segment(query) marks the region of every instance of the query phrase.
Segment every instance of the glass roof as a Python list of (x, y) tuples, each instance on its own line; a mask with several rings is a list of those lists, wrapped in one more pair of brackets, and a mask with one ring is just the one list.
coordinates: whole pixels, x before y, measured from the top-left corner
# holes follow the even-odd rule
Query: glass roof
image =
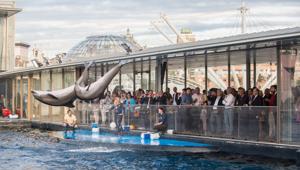
[(66, 59), (69, 60), (77, 59), (82, 58), (88, 58), (92, 57), (101, 58), (106, 58), (110, 56), (124, 55), (125, 54), (132, 52), (141, 50), (140, 46), (134, 42), (128, 40), (125, 36), (105, 35), (98, 35), (96, 36), (90, 36), (78, 44), (73, 47), (67, 54)]

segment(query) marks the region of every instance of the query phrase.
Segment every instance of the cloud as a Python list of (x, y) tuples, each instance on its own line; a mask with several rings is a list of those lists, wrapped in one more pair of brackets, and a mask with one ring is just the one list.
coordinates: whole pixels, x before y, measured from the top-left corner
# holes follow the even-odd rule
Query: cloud
[[(65, 52), (89, 35), (102, 34), (124, 34), (129, 27), (141, 45), (154, 46), (167, 45), (168, 41), (150, 26), (150, 21), (158, 20), (161, 12), (166, 13), (170, 21), (178, 30), (181, 28), (191, 28), (199, 40), (200, 39), (214, 38), (217, 36), (227, 36), (233, 34), (239, 33), (240, 19), (238, 9), (240, 5), (240, 0), (218, 0), (214, 1), (208, 0), (147, 0), (53, 0), (16, 0), (17, 7), (22, 8), (23, 12), (16, 14), (16, 39), (20, 41), (24, 41), (42, 48), (46, 54), (53, 55), (56, 53)], [(245, 1), (250, 10), (246, 17), (248, 27), (247, 31), (253, 32), (268, 29), (296, 26), (300, 20), (298, 17), (300, 13), (300, 1), (296, 0), (266, 0), (262, 1), (258, 0)], [(173, 32), (164, 24), (160, 24), (161, 29), (174, 39), (176, 38)]]

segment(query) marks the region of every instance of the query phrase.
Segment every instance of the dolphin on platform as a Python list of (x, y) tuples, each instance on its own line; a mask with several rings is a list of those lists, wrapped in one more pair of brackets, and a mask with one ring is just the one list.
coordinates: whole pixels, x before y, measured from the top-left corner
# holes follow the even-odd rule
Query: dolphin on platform
[[(35, 99), (45, 104), (53, 106), (58, 106), (75, 107), (72, 103), (76, 100), (76, 96), (74, 90), (75, 85), (71, 85), (73, 86), (67, 87), (68, 88), (52, 91), (42, 91), (32, 90), (31, 92)], [(88, 70), (90, 67), (94, 62), (90, 62), (90, 63), (86, 65), (84, 70), (81, 76), (76, 82), (80, 84), (81, 85), (86, 85), (88, 81)]]
[(104, 76), (100, 78), (96, 81), (87, 86), (81, 86), (78, 80), (75, 84), (75, 93), (76, 97), (82, 100), (92, 100), (103, 96), (105, 90), (108, 86), (114, 77), (117, 75), (121, 68), (125, 63), (125, 61), (122, 61), (115, 66), (106, 73), (105, 74)]

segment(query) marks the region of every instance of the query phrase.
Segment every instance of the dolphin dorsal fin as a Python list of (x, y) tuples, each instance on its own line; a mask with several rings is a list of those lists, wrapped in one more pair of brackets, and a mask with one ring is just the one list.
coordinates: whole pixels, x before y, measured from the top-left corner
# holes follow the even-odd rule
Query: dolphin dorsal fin
[(47, 95), (55, 99), (59, 99), (57, 97), (50, 93), (47, 93)]

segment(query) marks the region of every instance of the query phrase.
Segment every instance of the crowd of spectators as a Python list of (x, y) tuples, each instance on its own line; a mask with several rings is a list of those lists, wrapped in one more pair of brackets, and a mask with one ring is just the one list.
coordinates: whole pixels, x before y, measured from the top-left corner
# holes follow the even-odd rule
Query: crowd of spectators
[(277, 86), (273, 84), (270, 88), (266, 88), (264, 92), (255, 87), (247, 90), (241, 87), (237, 89), (229, 87), (225, 90), (213, 88), (208, 91), (204, 90), (202, 91), (197, 87), (193, 89), (191, 88), (184, 88), (180, 93), (175, 86), (172, 93), (168, 87), (165, 92), (161, 91), (155, 92), (151, 90), (147, 90), (139, 89), (135, 92), (131, 92), (122, 90), (116, 90), (112, 93), (106, 92), (105, 97), (100, 100), (93, 100), (94, 107), (95, 122), (99, 122), (99, 111), (102, 123), (107, 123), (108, 119), (108, 112), (114, 111), (115, 115), (114, 120), (116, 123), (118, 129), (120, 130), (123, 117), (127, 113), (135, 113), (137, 106), (142, 106), (148, 108), (153, 105), (159, 107), (163, 106), (167, 107), (172, 106), (178, 106), (177, 112), (180, 114), (177, 117), (179, 124), (177, 128), (181, 128), (184, 131), (192, 131), (196, 129), (200, 126), (203, 133), (207, 134), (210, 133), (216, 134), (223, 133), (227, 136), (231, 136), (235, 133), (237, 133), (235, 128), (236, 120), (236, 114), (238, 111), (239, 136), (248, 135), (252, 134), (247, 132), (255, 126), (256, 126), (258, 130), (254, 130), (260, 139), (268, 136), (273, 139), (275, 135), (275, 111), (269, 107), (260, 108), (260, 106), (276, 106)]

